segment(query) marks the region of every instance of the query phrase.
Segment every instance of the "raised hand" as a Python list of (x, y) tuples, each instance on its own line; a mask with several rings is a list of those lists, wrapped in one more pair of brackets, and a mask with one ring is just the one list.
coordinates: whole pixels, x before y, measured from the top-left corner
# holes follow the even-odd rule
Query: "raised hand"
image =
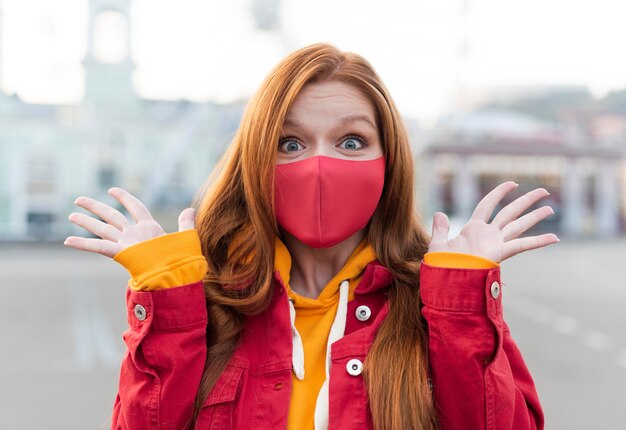
[(457, 237), (448, 240), (449, 220), (443, 212), (436, 212), (433, 219), (432, 237), (428, 252), (453, 252), (477, 255), (489, 259), (498, 263), (519, 253), (552, 244), (559, 241), (558, 237), (552, 233), (520, 238), (520, 235), (554, 212), (550, 206), (544, 206), (534, 210), (520, 217), (522, 213), (539, 200), (549, 195), (548, 191), (542, 188), (535, 189), (518, 198), (499, 211), (492, 221), (488, 223), (495, 208), (505, 195), (517, 188), (517, 184), (509, 180), (499, 185), (491, 191), (479, 202), (470, 219), (465, 225)]
[[(121, 212), (99, 201), (86, 197), (79, 197), (73, 203), (87, 210), (100, 217), (102, 221), (82, 213), (74, 212), (69, 215), (69, 221), (87, 230), (101, 239), (70, 236), (64, 241), (64, 245), (83, 250), (101, 254), (111, 258), (124, 249), (140, 242), (161, 236), (166, 234), (162, 228), (152, 217), (149, 211), (141, 201), (122, 188), (115, 187), (108, 190), (108, 194), (112, 196), (125, 207), (136, 223), (131, 223)], [(179, 231), (194, 229), (195, 212), (193, 208), (188, 208), (182, 211), (178, 219)]]

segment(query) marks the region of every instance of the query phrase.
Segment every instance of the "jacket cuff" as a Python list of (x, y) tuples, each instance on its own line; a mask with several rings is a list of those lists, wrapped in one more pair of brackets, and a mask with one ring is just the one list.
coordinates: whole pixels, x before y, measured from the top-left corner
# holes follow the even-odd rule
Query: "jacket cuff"
[(500, 280), (500, 266), (489, 269), (452, 268), (436, 267), (422, 262), (420, 270), (420, 295), (425, 306), (445, 311), (464, 312), (475, 312), (486, 313), (493, 318), (502, 313), (502, 284)]
[(131, 276), (128, 286), (137, 291), (146, 291), (190, 284), (201, 280), (208, 270), (208, 265), (202, 253), (199, 238), (195, 229), (168, 234), (138, 243), (127, 248), (115, 255), (114, 259), (128, 270)]
[(200, 324), (207, 324), (207, 310), (204, 289), (201, 281), (188, 285), (167, 289), (151, 291), (135, 291), (130, 288), (126, 291), (127, 320), (131, 328), (144, 334), (149, 330), (176, 330)]
[(424, 261), (431, 266), (435, 266), (453, 268), (491, 268), (498, 267), (499, 263), (486, 258), (471, 254), (450, 252), (429, 252), (424, 255)]

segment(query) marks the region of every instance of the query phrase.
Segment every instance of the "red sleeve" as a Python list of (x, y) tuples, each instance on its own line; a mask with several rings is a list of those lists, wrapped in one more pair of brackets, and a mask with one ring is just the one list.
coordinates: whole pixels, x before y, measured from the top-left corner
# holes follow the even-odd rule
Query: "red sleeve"
[(111, 428), (139, 430), (158, 429), (182, 430), (191, 416), (193, 403), (202, 374), (206, 357), (206, 337), (207, 313), (202, 283), (198, 282), (184, 286), (144, 292), (127, 289), (126, 299), (129, 328), (122, 334), (127, 347), (121, 366), (118, 394), (114, 403)]
[(427, 321), (429, 330), (429, 361), (434, 397), (443, 430), (479, 429), (494, 430), (543, 430), (543, 413), (532, 378), (502, 316), (502, 299), (499, 267), (488, 269), (461, 269), (436, 267), (422, 263), (420, 285), (423, 305), (422, 312)]

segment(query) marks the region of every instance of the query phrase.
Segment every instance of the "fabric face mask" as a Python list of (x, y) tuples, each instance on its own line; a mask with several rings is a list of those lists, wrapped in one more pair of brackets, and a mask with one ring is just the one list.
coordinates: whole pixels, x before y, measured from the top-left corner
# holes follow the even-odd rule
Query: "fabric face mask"
[(361, 161), (341, 159), (324, 156), (316, 156), (307, 159), (290, 163), (276, 165), (275, 180), (275, 209), (278, 224), (302, 242), (314, 248), (326, 248), (336, 245), (366, 226), (374, 212), (381, 196), (384, 183), (385, 169), (385, 158)]

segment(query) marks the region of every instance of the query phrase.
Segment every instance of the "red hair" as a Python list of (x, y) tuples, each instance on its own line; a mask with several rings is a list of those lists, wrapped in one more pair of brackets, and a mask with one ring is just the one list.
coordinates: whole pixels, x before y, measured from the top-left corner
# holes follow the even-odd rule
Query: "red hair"
[(436, 429), (437, 423), (431, 392), (428, 387), (428, 364), (426, 324), (420, 313), (419, 282), (419, 263), (428, 248), (429, 238), (415, 211), (413, 196), (413, 162), (406, 131), (399, 113), (386, 88), (370, 64), (358, 54), (340, 51), (329, 44), (314, 44), (292, 53), (275, 67), (249, 102), (231, 146), (220, 161), (207, 186), (203, 187), (194, 202), (197, 209), (197, 228), (209, 269), (204, 281), (210, 320), (207, 331), (207, 359), (194, 409), (193, 425), (205, 400), (234, 351), (243, 328), (243, 315), (260, 313), (268, 306), (273, 290), (274, 239), (279, 234), (273, 204), (273, 183), (278, 144), (283, 123), (291, 104), (305, 85), (323, 81), (337, 81), (348, 84), (361, 91), (374, 106), (386, 163), (385, 185), (378, 206), (367, 227), (368, 240), (373, 246), (380, 262), (394, 274), (389, 293), (390, 312), (382, 325), (364, 363), (364, 373), (370, 409), (376, 429)]

